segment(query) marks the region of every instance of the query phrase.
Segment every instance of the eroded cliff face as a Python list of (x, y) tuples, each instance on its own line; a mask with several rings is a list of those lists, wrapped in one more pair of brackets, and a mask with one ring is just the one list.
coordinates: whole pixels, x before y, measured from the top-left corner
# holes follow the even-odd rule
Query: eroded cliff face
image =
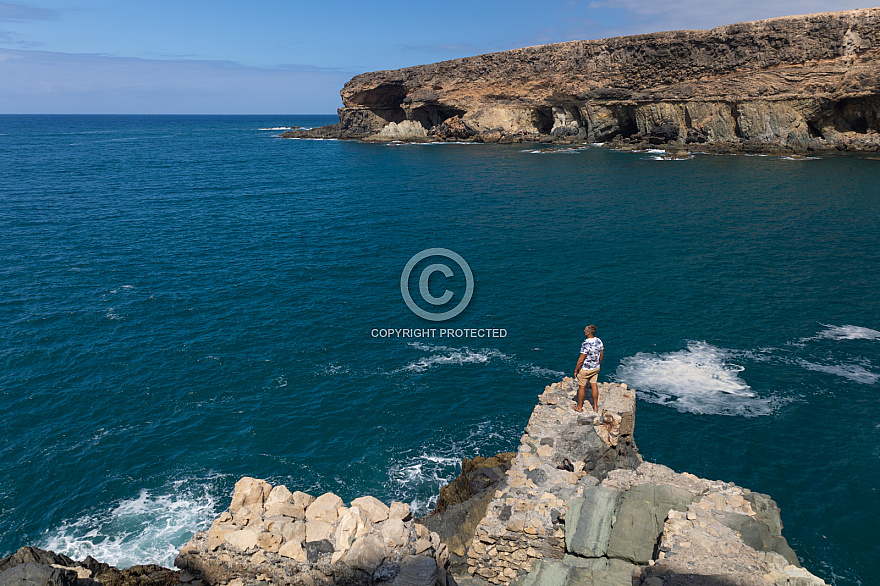
[(706, 31), (680, 31), (537, 46), (390, 71), (373, 72), (356, 76), (343, 87), (339, 124), (308, 131), (296, 130), (285, 134), (291, 137), (331, 137), (376, 140), (429, 140), (599, 142), (622, 140), (680, 144), (774, 145), (795, 150), (831, 148), (876, 150), (880, 144), (880, 8), (789, 17), (729, 25)]

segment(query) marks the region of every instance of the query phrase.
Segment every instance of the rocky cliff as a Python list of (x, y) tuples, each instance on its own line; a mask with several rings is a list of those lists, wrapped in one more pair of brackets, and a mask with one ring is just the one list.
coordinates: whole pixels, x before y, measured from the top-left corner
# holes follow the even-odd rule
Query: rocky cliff
[(538, 46), (401, 69), (360, 74), (345, 84), (341, 92), (344, 107), (339, 110), (340, 122), (331, 126), (285, 133), (288, 138), (350, 138), (372, 140), (460, 140), (486, 142), (546, 141), (567, 142), (629, 141), (679, 145), (725, 145), (730, 148), (759, 148), (763, 145), (798, 151), (821, 149), (878, 150), (880, 138), (880, 8), (787, 17), (729, 25), (706, 31), (689, 30)]

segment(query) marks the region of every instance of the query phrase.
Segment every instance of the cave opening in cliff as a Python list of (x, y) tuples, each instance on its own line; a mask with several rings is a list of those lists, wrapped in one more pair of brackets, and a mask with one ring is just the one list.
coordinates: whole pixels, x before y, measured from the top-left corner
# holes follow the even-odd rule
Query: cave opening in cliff
[(467, 111), (448, 107), (439, 107), (426, 106), (417, 108), (411, 110), (411, 119), (418, 122), (428, 130), (439, 125), (450, 118), (457, 116), (463, 116)]
[(402, 106), (403, 102), (407, 95), (407, 90), (404, 86), (396, 84), (383, 84), (374, 88), (352, 95), (350, 99), (351, 102), (365, 107), (387, 122), (401, 122), (407, 118)]
[(551, 134), (554, 123), (553, 109), (548, 107), (549, 108), (537, 108), (534, 112), (534, 125), (538, 133), (543, 134)]
[(629, 107), (619, 107), (615, 112), (617, 119), (620, 132), (619, 134), (624, 137), (629, 138), (639, 134), (638, 124), (637, 124), (634, 113), (633, 108)]
[(835, 105), (835, 126), (838, 131), (849, 131), (861, 134), (880, 131), (880, 100), (873, 98), (867, 99), (843, 99)]

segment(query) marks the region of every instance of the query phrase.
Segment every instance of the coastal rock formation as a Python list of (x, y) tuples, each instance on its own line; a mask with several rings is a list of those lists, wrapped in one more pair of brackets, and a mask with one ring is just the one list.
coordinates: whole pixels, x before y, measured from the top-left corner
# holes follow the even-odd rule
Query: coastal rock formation
[(194, 586), (227, 584), (240, 586), (263, 583), (309, 586), (336, 584), (354, 586), (378, 584), (420, 586), (447, 586), (447, 549), (437, 534), (414, 522), (408, 505), (396, 501), (389, 506), (370, 496), (355, 498), (347, 508), (341, 498), (330, 492), (317, 497), (298, 491), (292, 493), (283, 485), (273, 487), (264, 481), (245, 476), (237, 482), (230, 507), (215, 520), (208, 531), (196, 533), (182, 548), (174, 564), (184, 571), (181, 580)]
[[(635, 413), (635, 392), (620, 384), (602, 383), (599, 389), (599, 414), (587, 408), (581, 414), (572, 409), (576, 384), (572, 378), (567, 378), (546, 388), (530, 418), (515, 458), (505, 480), (496, 489), (486, 514), (478, 526), (467, 554), (469, 574), (476, 574), (492, 584), (505, 584), (529, 571), (542, 559), (561, 559), (569, 552), (590, 553), (590, 557), (602, 559), (604, 569), (609, 529), (600, 522), (614, 514), (619, 500), (615, 491), (596, 486), (613, 471), (634, 469), (642, 463), (632, 439)], [(606, 545), (582, 545), (587, 534)], [(622, 566), (627, 576), (634, 566), (627, 563)], [(574, 528), (581, 531), (572, 543)]]
[[(600, 383), (599, 414), (588, 409), (579, 414), (572, 409), (577, 388), (574, 379), (567, 378), (546, 388), (532, 414), (513, 462), (502, 480), (496, 484), (486, 512), (473, 533), (467, 552), (467, 575), (488, 584), (527, 586), (628, 585), (651, 586), (676, 585), (736, 586), (822, 586), (825, 582), (804, 570), (783, 536), (779, 509), (771, 498), (727, 482), (706, 480), (642, 460), (634, 445), (635, 391), (621, 384)], [(449, 549), (463, 541), (457, 534)]]
[(705, 31), (690, 30), (544, 45), (388, 71), (369, 72), (352, 78), (341, 91), (343, 103), (338, 124), (309, 130), (293, 129), (282, 136), (304, 138), (352, 138), (374, 140), (443, 140), (491, 142), (543, 141), (566, 142), (632, 141), (637, 143), (714, 146), (733, 149), (770, 147), (798, 151), (814, 149), (877, 150), (880, 144), (880, 8), (788, 17), (728, 25)]
[(27, 546), (9, 556), (0, 560), (0, 586), (169, 586), (179, 583), (179, 572), (156, 565), (137, 565), (124, 570), (96, 561), (90, 556), (80, 563), (64, 555)]

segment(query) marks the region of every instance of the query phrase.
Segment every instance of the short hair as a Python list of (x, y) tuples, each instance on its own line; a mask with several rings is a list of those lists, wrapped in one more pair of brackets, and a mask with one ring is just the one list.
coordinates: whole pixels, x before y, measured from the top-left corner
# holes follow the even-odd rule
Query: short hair
[(591, 324), (589, 325), (587, 325), (586, 328), (590, 333), (590, 334), (595, 335), (597, 330), (596, 326)]

